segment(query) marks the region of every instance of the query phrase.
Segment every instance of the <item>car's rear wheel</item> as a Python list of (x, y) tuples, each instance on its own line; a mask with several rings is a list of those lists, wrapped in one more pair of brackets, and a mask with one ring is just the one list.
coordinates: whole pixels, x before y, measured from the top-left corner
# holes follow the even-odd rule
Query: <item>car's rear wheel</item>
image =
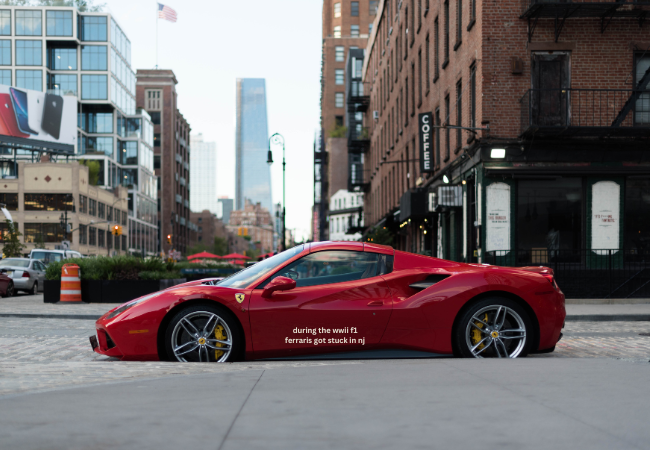
[(473, 305), (465, 311), (458, 324), (455, 334), (455, 342), (458, 352), (461, 356), (478, 358), (495, 357), (502, 358), (506, 357), (513, 358), (527, 356), (532, 340), (532, 330), (531, 321), (525, 310), (513, 300), (497, 297), (490, 297), (482, 300)]
[(224, 362), (231, 361), (242, 351), (241, 344), (242, 340), (239, 328), (235, 320), (230, 313), (223, 308), (209, 305), (195, 305), (186, 308), (178, 312), (171, 321), (166, 331), (165, 339), (167, 355), (172, 361), (191, 362)]
[(15, 291), (14, 287), (13, 282), (10, 282), (5, 291), (5, 293), (4, 297), (8, 298), (13, 296), (15, 295)]
[(38, 283), (39, 282), (35, 281), (33, 286), (31, 290), (29, 292), (30, 295), (36, 295), (38, 292)]

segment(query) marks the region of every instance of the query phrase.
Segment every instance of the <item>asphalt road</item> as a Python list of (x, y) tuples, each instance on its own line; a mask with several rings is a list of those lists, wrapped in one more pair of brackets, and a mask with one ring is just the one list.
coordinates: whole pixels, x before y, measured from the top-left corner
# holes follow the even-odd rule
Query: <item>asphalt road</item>
[(464, 360), (444, 359), (355, 361), (302, 364), (282, 362), (229, 364), (205, 374), (170, 374), (163, 378), (142, 377), (130, 380), (0, 397), (0, 447), (10, 449), (101, 449), (105, 448), (146, 449), (309, 449), (426, 448), (599, 449), (648, 448), (650, 404), (645, 393), (650, 375), (650, 362), (606, 359), (529, 359), (513, 360)]

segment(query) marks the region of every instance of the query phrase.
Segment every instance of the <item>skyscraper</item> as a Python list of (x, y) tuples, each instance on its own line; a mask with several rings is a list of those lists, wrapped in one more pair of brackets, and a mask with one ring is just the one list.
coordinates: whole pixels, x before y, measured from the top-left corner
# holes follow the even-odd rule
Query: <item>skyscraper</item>
[(268, 211), (273, 211), (271, 186), (270, 168), (267, 164), (268, 136), (265, 79), (237, 79), (237, 108), (236, 131), (236, 210), (244, 209), (246, 199), (255, 204), (259, 202)]
[(190, 141), (190, 209), (194, 212), (200, 212), (204, 210), (209, 210), (212, 214), (217, 214), (218, 207), (216, 175), (217, 169), (216, 142), (204, 142), (202, 133), (191, 136)]

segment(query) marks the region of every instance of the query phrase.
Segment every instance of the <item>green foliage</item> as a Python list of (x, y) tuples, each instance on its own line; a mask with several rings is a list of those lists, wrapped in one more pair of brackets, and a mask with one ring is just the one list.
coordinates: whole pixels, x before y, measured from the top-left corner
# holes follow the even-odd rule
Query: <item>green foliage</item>
[(390, 231), (383, 227), (375, 229), (368, 235), (366, 241), (371, 242), (376, 244), (389, 245), (389, 246), (393, 244), (393, 236)]
[(180, 272), (164, 271), (143, 271), (139, 273), (139, 278), (142, 280), (151, 280), (172, 279), (179, 279), (183, 278)]
[(15, 0), (15, 3), (19, 3), (22, 6), (26, 5), (31, 6), (39, 6), (62, 7), (76, 7), (81, 12), (101, 12), (107, 4), (104, 3), (95, 5), (93, 0), (36, 0), (32, 2), (28, 0)]
[(220, 237), (215, 237), (214, 239), (214, 243), (213, 247), (214, 253), (221, 256), (226, 254), (229, 253), (228, 250), (228, 243), (226, 238)]
[(42, 233), (39, 233), (35, 236), (34, 241), (35, 248), (42, 249), (46, 248), (45, 247), (45, 242)]
[(329, 137), (334, 138), (343, 138), (347, 137), (347, 127), (342, 125), (338, 125), (330, 132)]
[(95, 186), (98, 184), (99, 178), (99, 173), (101, 169), (101, 165), (100, 165), (99, 161), (94, 160), (90, 160), (80, 159), (79, 163), (88, 167), (89, 169), (89, 184)]
[(22, 236), (15, 224), (7, 219), (5, 221), (7, 231), (0, 236), (0, 241), (4, 244), (2, 251), (5, 257), (19, 257), (22, 255), (22, 251), (25, 245), (21, 243), (19, 237)]

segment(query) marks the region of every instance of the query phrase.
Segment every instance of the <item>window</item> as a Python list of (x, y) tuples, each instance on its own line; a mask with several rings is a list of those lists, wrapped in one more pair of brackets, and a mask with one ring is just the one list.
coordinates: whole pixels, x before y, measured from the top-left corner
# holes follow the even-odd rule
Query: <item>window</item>
[(79, 212), (82, 213), (86, 214), (88, 211), (88, 199), (85, 195), (80, 195), (79, 198)]
[[(458, 80), (456, 87), (456, 96), (457, 100), (456, 109), (456, 126), (462, 127), (462, 80)], [(458, 128), (456, 131), (456, 152), (460, 149), (462, 145), (462, 129)]]
[(440, 166), (440, 134), (441, 128), (439, 128), (441, 124), (440, 109), (436, 107), (435, 112), (435, 122), (436, 128), (434, 132), (435, 134), (435, 162), (436, 168)]
[(81, 154), (93, 154), (100, 155), (113, 156), (113, 137), (83, 137), (82, 140)]
[(43, 87), (42, 70), (16, 70), (16, 86), (23, 89), (29, 89), (33, 90), (42, 91)]
[[(445, 127), (445, 161), (449, 160), (450, 156), (450, 129)], [(445, 121), (448, 125), (450, 114), (450, 97), (448, 94), (445, 98), (445, 117), (446, 119)]]
[(87, 243), (87, 239), (88, 229), (87, 225), (80, 224), (79, 227), (79, 244), (86, 245)]
[(411, 77), (412, 81), (411, 92), (412, 96), (411, 101), (411, 115), (412, 117), (415, 113), (415, 90), (416, 92), (415, 83), (415, 65), (413, 62), (411, 65)]
[(335, 93), (335, 107), (340, 108), (344, 107), (344, 93), (338, 92), (339, 93)]
[(351, 4), (351, 16), (356, 17), (360, 16), (359, 15), (359, 2), (357, 1), (352, 1)]
[(0, 65), (12, 65), (11, 54), (11, 40), (0, 40)]
[(47, 54), (48, 63), (47, 64), (49, 69), (54, 70), (77, 70), (77, 52), (76, 48), (49, 48)]
[[(634, 124), (646, 124), (650, 123), (650, 94), (643, 92), (638, 98), (634, 106)], [(635, 59), (634, 86), (637, 86), (650, 66), (650, 56), (643, 54), (636, 55)]]
[(138, 164), (138, 141), (119, 141), (120, 147), (118, 157), (118, 161), (122, 164)]
[(462, 0), (457, 0), (456, 17), (456, 29), (457, 27), (456, 36), (456, 43), (454, 47), (454, 51), (458, 48), (461, 43), (462, 39)]
[(159, 112), (150, 112), (149, 114), (151, 118), (151, 121), (153, 125), (159, 125), (161, 122), (161, 113)]
[(344, 121), (344, 117), (339, 115), (335, 116), (335, 125), (338, 127), (343, 126)]
[(42, 65), (42, 40), (16, 40), (16, 65), (37, 66)]
[(81, 46), (81, 70), (107, 70), (107, 46), (103, 45), (94, 45), (90, 46)]
[(104, 203), (100, 202), (98, 202), (98, 218), (103, 219), (105, 219), (106, 215), (106, 206)]
[(159, 111), (162, 109), (161, 102), (162, 94), (162, 90), (146, 90), (146, 106), (145, 108), (148, 112), (152, 110)]
[(12, 83), (11, 70), (0, 70), (0, 84), (9, 85), (7, 86), (12, 85)]
[(418, 0), (418, 31), (419, 31), (422, 24), (422, 0)]
[(93, 199), (89, 199), (88, 204), (88, 213), (89, 215), (96, 216), (97, 214), (97, 201)]
[(97, 242), (98, 241), (97, 245), (102, 248), (105, 247), (105, 238), (106, 234), (105, 230), (97, 229), (98, 238)]
[(81, 120), (80, 128), (88, 133), (105, 133), (109, 134), (113, 132), (113, 113), (107, 112), (98, 112), (91, 111), (80, 113), (80, 122)]
[(81, 96), (82, 100), (108, 100), (107, 87), (107, 75), (81, 75), (82, 87), (82, 94)]
[(335, 49), (335, 61), (340, 62), (346, 61), (345, 60), (345, 56), (344, 51), (345, 53), (345, 47), (343, 46), (336, 46)]
[(154, 169), (160, 169), (161, 167), (161, 156), (159, 155), (154, 155)]
[(439, 25), (438, 16), (434, 21), (434, 84), (439, 77)]
[(46, 11), (46, 34), (49, 36), (72, 36), (72, 11)]
[(26, 211), (56, 211), (71, 210), (73, 205), (72, 194), (32, 194), (24, 193), (24, 207)]
[(127, 237), (126, 235), (122, 235), (121, 238), (121, 247), (122, 251), (126, 251), (127, 249)]
[(333, 34), (334, 38), (341, 38), (341, 26), (335, 26), (334, 29)]
[(88, 230), (88, 245), (92, 246), (96, 246), (97, 244), (97, 231), (96, 227), (95, 227), (90, 226)]
[(409, 79), (410, 78), (406, 77), (405, 82), (405, 93), (404, 100), (405, 120), (404, 125), (406, 126), (408, 125), (409, 109)]
[(626, 251), (633, 254), (642, 255), (647, 254), (648, 248), (648, 242), (650, 242), (650, 180), (646, 179), (634, 179), (628, 178), (625, 183), (625, 199), (624, 218), (623, 222), (625, 230), (624, 235), (625, 236), (624, 247)]
[(374, 23), (369, 23), (369, 29), (368, 33), (369, 35), (372, 34), (373, 24)]
[(356, 38), (360, 37), (359, 36), (359, 25), (351, 25), (351, 37)]
[(423, 96), (422, 81), (422, 53), (420, 49), (418, 52), (418, 104), (418, 108), (422, 103)]
[(59, 223), (24, 223), (24, 238), (26, 243), (33, 243), (37, 240), (42, 240), (47, 243), (54, 243), (62, 241), (64, 238), (64, 232)]
[(110, 222), (113, 221), (113, 209), (111, 206), (107, 206), (107, 209), (106, 220)]
[(16, 10), (16, 35), (21, 36), (42, 36), (42, 12), (39, 10)]
[(75, 75), (51, 74), (47, 74), (47, 88), (49, 93), (53, 93), (60, 96), (67, 95), (72, 95), (77, 96), (77, 76)]
[(17, 211), (18, 209), (18, 194), (6, 193), (4, 194), (0, 193), (0, 203), (5, 204), (7, 209), (10, 211)]
[[(474, 63), (470, 68), (470, 122), (469, 127), (474, 128), (476, 127), (476, 64)], [(474, 136), (473, 132), (470, 136)]]
[(0, 10), (0, 35), (7, 36), (11, 35), (11, 11), (7, 10)]
[(476, 0), (470, 0), (470, 23), (467, 28), (469, 32), (469, 30), (473, 24), (476, 18)]
[(378, 6), (378, 0), (370, 0), (369, 3), (369, 14), (371, 15), (375, 15), (377, 14)]
[(444, 43), (444, 55), (443, 70), (447, 66), (449, 59), (449, 0), (446, 0), (444, 3)]
[[(280, 276), (290, 277), (296, 281), (296, 287), (316, 286), (370, 278), (390, 272), (390, 267), (392, 263), (387, 255), (380, 255), (375, 253), (348, 251), (323, 251), (307, 255), (282, 269), (262, 285), (263, 286), (274, 278)], [(339, 224), (337, 219), (337, 230)]]
[(89, 16), (80, 16), (80, 37), (82, 41), (107, 41), (107, 17)]
[(338, 85), (343, 85), (344, 83), (344, 70), (342, 69), (336, 69), (335, 72), (335, 84)]
[(334, 18), (338, 18), (341, 17), (341, 3), (334, 3)]

